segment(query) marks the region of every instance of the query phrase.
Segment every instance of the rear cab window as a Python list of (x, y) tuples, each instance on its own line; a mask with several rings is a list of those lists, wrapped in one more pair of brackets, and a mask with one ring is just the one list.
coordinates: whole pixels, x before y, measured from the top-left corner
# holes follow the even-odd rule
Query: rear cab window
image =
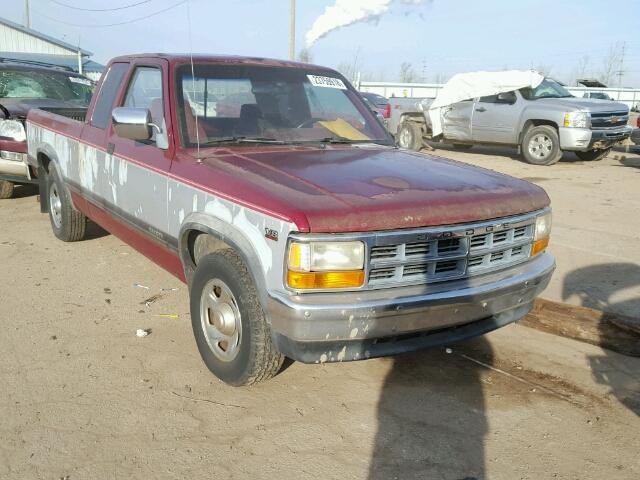
[(109, 123), (114, 103), (124, 77), (129, 68), (129, 63), (114, 63), (107, 72), (99, 92), (95, 103), (90, 125), (100, 129), (106, 129)]

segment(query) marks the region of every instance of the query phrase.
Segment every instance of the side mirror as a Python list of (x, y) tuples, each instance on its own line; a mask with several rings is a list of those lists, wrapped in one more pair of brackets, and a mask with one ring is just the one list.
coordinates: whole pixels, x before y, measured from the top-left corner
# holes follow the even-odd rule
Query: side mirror
[(115, 131), (119, 137), (142, 141), (151, 139), (153, 135), (153, 128), (159, 129), (156, 125), (152, 123), (150, 110), (143, 108), (119, 107), (112, 110), (112, 124)]
[(498, 103), (509, 104), (514, 104), (516, 100), (516, 99), (515, 95), (511, 92), (506, 92), (508, 93), (499, 93), (497, 96), (497, 101)]

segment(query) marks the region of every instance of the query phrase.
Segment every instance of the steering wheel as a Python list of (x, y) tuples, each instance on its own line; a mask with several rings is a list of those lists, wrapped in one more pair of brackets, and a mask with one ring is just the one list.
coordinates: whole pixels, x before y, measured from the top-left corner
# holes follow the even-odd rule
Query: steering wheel
[(321, 121), (323, 121), (323, 119), (321, 118), (312, 117), (304, 121), (296, 127), (298, 129), (303, 128), (306, 126), (311, 126), (315, 123)]

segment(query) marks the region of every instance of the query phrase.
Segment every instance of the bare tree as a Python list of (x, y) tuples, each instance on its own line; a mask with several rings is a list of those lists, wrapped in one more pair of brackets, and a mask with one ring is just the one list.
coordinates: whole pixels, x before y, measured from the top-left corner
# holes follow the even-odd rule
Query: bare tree
[(355, 81), (358, 74), (363, 68), (361, 56), (361, 47), (358, 47), (354, 52), (351, 61), (343, 61), (338, 64), (336, 68), (339, 72), (343, 74), (347, 79), (351, 81)]
[(418, 77), (415, 70), (413, 66), (410, 62), (403, 62), (400, 67), (400, 71), (399, 76), (400, 82), (405, 83), (413, 83), (417, 81)]
[(610, 46), (608, 54), (604, 57), (603, 62), (602, 69), (599, 76), (599, 80), (606, 85), (608, 85), (612, 82), (613, 78), (616, 73), (616, 68), (620, 66), (623, 53), (623, 44), (616, 42), (615, 44)]
[(589, 55), (585, 55), (579, 59), (573, 71), (572, 76), (572, 83), (575, 83), (577, 86), (577, 81), (586, 78), (588, 74), (589, 70), (590, 59)]

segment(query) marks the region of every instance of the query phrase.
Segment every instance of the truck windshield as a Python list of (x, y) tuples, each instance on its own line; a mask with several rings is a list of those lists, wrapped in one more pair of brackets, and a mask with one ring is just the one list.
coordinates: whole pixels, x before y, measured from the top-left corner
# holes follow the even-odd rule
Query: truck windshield
[(535, 88), (528, 87), (520, 89), (520, 91), (523, 97), (528, 100), (536, 100), (542, 98), (561, 98), (572, 97), (573, 95), (560, 84), (554, 80), (546, 78)]
[(200, 145), (213, 145), (218, 143), (234, 141), (250, 144), (262, 141), (266, 143), (304, 143), (323, 142), (392, 144), (390, 137), (358, 95), (337, 73), (330, 71), (317, 71), (283, 67), (197, 64), (192, 77), (190, 64), (177, 68), (177, 101), (184, 146), (193, 147), (199, 141)]
[(88, 105), (91, 99), (94, 84), (89, 80), (83, 77), (63, 73), (31, 70), (0, 70), (0, 98), (48, 99), (65, 101), (83, 106)]

